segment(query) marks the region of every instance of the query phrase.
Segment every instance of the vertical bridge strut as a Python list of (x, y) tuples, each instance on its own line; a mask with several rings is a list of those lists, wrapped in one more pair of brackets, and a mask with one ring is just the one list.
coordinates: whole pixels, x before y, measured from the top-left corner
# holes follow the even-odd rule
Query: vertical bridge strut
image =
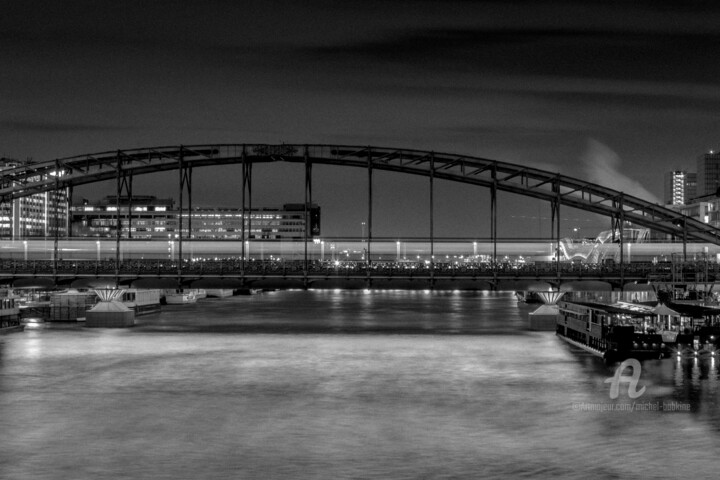
[(303, 286), (307, 289), (309, 285), (308, 280), (308, 246), (310, 222), (309, 213), (309, 203), (312, 203), (312, 163), (310, 159), (308, 150), (306, 145), (304, 155), (305, 179), (304, 213), (305, 222), (304, 231), (304, 273)]

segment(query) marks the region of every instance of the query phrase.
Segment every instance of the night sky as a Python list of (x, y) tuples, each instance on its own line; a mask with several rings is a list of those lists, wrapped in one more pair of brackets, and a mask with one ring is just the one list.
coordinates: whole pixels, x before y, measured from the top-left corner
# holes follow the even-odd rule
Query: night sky
[[(414, 148), (473, 155), (533, 166), (594, 181), (652, 201), (662, 202), (663, 172), (678, 168), (694, 170), (697, 155), (720, 146), (720, 4), (710, 1), (440, 1), (164, 1), (0, 1), (0, 156), (41, 160), (118, 149), (182, 144), (223, 143), (333, 143)], [(428, 235), (428, 179), (377, 173), (373, 235), (393, 237)], [(314, 200), (323, 208), (323, 235), (360, 235), (367, 206), (365, 171), (315, 166)], [(473, 237), (489, 235), (487, 190), (437, 182), (436, 234)], [(303, 200), (303, 170), (295, 166), (256, 166), (253, 205), (277, 206)], [(550, 236), (549, 206), (508, 194), (502, 195), (500, 235)], [(197, 170), (193, 194), (196, 205), (239, 205), (239, 168)], [(135, 193), (177, 198), (176, 175), (135, 180)], [(563, 233), (579, 227), (588, 237), (609, 226), (609, 222), (564, 210)], [(95, 199), (110, 192), (97, 186), (78, 189), (77, 195)]]

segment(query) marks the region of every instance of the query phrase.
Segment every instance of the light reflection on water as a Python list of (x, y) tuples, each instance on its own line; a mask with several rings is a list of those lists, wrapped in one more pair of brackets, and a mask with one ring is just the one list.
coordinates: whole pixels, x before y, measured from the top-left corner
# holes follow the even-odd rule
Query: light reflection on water
[(0, 460), (4, 478), (484, 478), (493, 477), (626, 478), (710, 476), (720, 441), (720, 417), (717, 405), (718, 367), (711, 359), (652, 360), (643, 362), (641, 381), (647, 392), (635, 401), (691, 403), (693, 412), (580, 411), (572, 405), (630, 403), (623, 385), (618, 400), (610, 400), (606, 381), (615, 368), (569, 347), (550, 333), (525, 330), (529, 309), (507, 294), (395, 292), (311, 291), (204, 300), (193, 306), (170, 306), (158, 315), (139, 318), (135, 329), (116, 330), (50, 325), (44, 329), (0, 337)]

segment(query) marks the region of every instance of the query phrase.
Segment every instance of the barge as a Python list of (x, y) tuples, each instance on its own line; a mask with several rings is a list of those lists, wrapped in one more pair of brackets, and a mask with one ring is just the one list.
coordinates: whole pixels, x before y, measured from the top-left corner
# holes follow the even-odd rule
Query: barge
[(559, 310), (556, 333), (562, 339), (610, 362), (631, 358), (663, 358), (668, 354), (666, 345), (663, 341), (662, 335), (657, 333), (637, 332), (630, 319), (650, 313), (643, 309), (634, 309), (611, 305), (588, 303), (563, 302), (558, 302)]
[(716, 355), (720, 341), (720, 309), (696, 305), (669, 304), (648, 305), (619, 302), (611, 305), (586, 302), (563, 301), (558, 303), (559, 311), (556, 328), (557, 336), (567, 342), (599, 357), (610, 363), (630, 358), (642, 359), (694, 355)]

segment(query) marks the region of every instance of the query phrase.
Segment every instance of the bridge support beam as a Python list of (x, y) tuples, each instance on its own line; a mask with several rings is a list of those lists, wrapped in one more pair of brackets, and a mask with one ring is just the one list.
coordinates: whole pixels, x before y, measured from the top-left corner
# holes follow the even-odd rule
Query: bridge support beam
[(613, 202), (613, 208), (616, 210), (612, 217), (612, 226), (613, 244), (616, 240), (616, 229), (619, 237), (620, 259), (620, 280), (623, 285), (624, 283), (624, 270), (625, 256), (624, 252), (625, 248), (624, 235), (624, 224), (625, 220), (624, 213), (624, 197), (621, 193)]
[(182, 220), (183, 206), (183, 172), (184, 168), (183, 159), (183, 148), (181, 145), (178, 157), (178, 191), (179, 205), (178, 212), (177, 231), (176, 235), (178, 238), (177, 275), (177, 288), (182, 290), (182, 230), (183, 224)]
[(179, 174), (178, 181), (179, 195), (178, 222), (178, 228), (177, 235), (178, 239), (177, 276), (177, 287), (180, 291), (182, 287), (183, 255), (183, 244), (184, 240), (183, 229), (184, 197), (184, 190), (187, 189), (188, 195), (188, 232), (187, 237), (191, 239), (191, 223), (190, 219), (191, 213), (192, 171), (192, 166), (184, 164), (184, 151), (181, 145), (178, 157), (178, 170)]
[[(193, 170), (191, 165), (185, 167), (185, 183), (187, 190), (188, 198), (187, 213), (188, 211), (187, 224), (187, 239), (192, 243), (192, 176)], [(192, 245), (191, 246), (191, 255), (192, 253)]]
[(560, 203), (557, 201), (551, 201), (551, 234), (555, 244), (555, 253), (556, 273), (559, 280), (560, 275), (560, 251), (561, 253), (560, 244)]
[[(366, 261), (366, 285), (369, 289), (371, 285), (371, 252), (372, 230), (372, 216), (373, 194), (372, 185), (373, 187), (373, 176), (372, 178), (373, 170), (372, 151), (368, 146), (367, 155), (368, 192), (367, 230)], [(363, 242), (366, 239), (362, 239)]]
[(66, 239), (70, 238), (72, 233), (71, 230), (71, 224), (72, 218), (70, 210), (72, 206), (73, 202), (74, 186), (67, 186), (67, 198), (68, 212), (66, 216)]
[(247, 158), (245, 145), (243, 145), (241, 157), (241, 208), (242, 212), (241, 233), (241, 280), (243, 287), (245, 283), (246, 255), (246, 233), (248, 238), (249, 238), (248, 228), (246, 226), (250, 221), (248, 214), (247, 216), (246, 203), (247, 191), (250, 190), (251, 180), (250, 176), (251, 172)]
[(56, 159), (55, 170), (55, 188), (53, 193), (54, 197), (54, 242), (53, 265), (53, 281), (57, 286), (58, 257), (59, 247), (59, 209), (60, 205), (59, 196), (59, 182), (60, 172), (59, 161)]
[(304, 153), (305, 179), (304, 213), (304, 271), (303, 284), (305, 289), (307, 289), (309, 285), (308, 276), (309, 271), (308, 252), (309, 231), (310, 227), (309, 205), (312, 201), (312, 163), (309, 157), (308, 147), (306, 145)]
[(430, 203), (429, 207), (430, 233), (430, 290), (434, 287), (435, 282), (434, 275), (435, 271), (434, 266), (434, 179), (435, 173), (434, 156), (434, 152), (431, 152), (430, 163), (429, 186), (430, 192), (429, 199)]
[(127, 234), (128, 240), (132, 238), (132, 227), (133, 195), (132, 185), (133, 177), (132, 172), (129, 173), (123, 176), (124, 187), (126, 191), (128, 199), (128, 230)]
[(128, 197), (127, 211), (127, 216), (128, 228), (127, 237), (131, 239), (132, 221), (132, 172), (127, 172), (123, 170), (122, 165), (123, 163), (122, 152), (118, 151), (117, 155), (116, 176), (116, 237), (115, 260), (115, 287), (119, 288), (120, 264), (122, 260), (121, 251), (122, 226), (121, 207), (121, 198), (124, 192)]
[[(132, 194), (129, 186), (128, 177), (132, 178), (132, 173), (127, 173), (123, 171), (122, 165), (123, 161), (122, 156), (122, 152), (118, 150), (117, 155), (115, 199), (115, 288), (120, 288), (120, 264), (121, 260), (120, 253), (121, 246), (120, 241), (122, 238), (122, 218), (120, 215), (120, 199), (123, 193), (123, 188), (127, 193), (129, 199)], [(132, 206), (128, 204), (128, 239), (132, 228)]]
[(619, 214), (620, 230), (619, 228), (620, 236), (620, 280), (622, 285), (624, 285), (625, 256), (624, 227), (625, 218), (624, 217), (624, 196), (621, 194), (619, 201)]
[(490, 191), (490, 208), (491, 220), (490, 224), (491, 230), (491, 238), (493, 246), (492, 267), (493, 265), (493, 280), (494, 284), (497, 284), (498, 278), (497, 246), (497, 188), (498, 184), (497, 179), (497, 167), (494, 163), (491, 174), (492, 181)]
[(560, 207), (561, 203), (560, 180), (559, 173), (553, 183), (553, 192), (555, 193), (555, 197), (551, 202), (551, 207), (552, 211), (551, 218), (551, 225), (556, 245), (555, 246), (556, 274), (557, 280), (559, 285), (561, 274), (561, 269), (560, 258), (561, 254), (560, 241)]

